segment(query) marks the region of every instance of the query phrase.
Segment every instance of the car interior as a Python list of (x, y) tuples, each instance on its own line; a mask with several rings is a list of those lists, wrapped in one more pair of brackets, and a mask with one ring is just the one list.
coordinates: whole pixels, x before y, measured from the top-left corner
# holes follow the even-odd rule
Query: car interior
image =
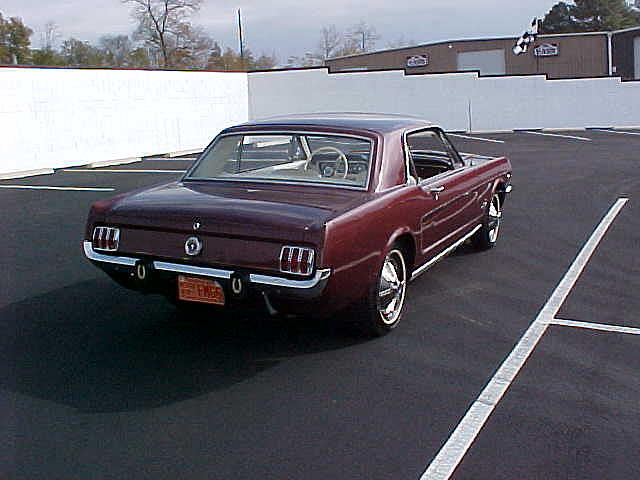
[(366, 186), (369, 172), (372, 145), (370, 140), (344, 136), (312, 134), (297, 134), (286, 134), (232, 135), (220, 138), (207, 154), (207, 158), (192, 172), (191, 178), (249, 179), (325, 183), (362, 187)]
[(454, 155), (452, 148), (438, 131), (434, 130), (424, 130), (412, 133), (406, 135), (406, 142), (408, 149), (407, 155), (409, 160), (410, 174), (419, 182), (441, 174), (454, 169), (455, 167)]

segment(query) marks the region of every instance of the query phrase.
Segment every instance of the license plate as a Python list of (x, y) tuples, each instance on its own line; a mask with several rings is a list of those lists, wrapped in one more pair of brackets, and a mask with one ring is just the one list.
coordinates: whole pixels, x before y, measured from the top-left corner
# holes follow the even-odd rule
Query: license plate
[(178, 278), (178, 296), (180, 300), (220, 305), (225, 305), (225, 297), (223, 288), (218, 282), (213, 280), (190, 277), (180, 275)]

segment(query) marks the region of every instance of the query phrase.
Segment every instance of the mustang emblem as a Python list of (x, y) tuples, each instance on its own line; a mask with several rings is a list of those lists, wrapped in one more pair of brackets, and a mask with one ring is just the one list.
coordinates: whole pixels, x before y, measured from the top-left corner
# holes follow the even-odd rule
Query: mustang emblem
[(201, 240), (197, 237), (193, 236), (188, 238), (185, 243), (185, 251), (187, 255), (194, 256), (198, 255), (202, 250), (203, 246)]

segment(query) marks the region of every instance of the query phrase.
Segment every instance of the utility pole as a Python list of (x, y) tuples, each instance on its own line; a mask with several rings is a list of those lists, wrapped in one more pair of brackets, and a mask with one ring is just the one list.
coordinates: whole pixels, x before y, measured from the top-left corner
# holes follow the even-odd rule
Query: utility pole
[(362, 50), (364, 53), (365, 49), (365, 33), (363, 28), (362, 35)]
[(239, 8), (237, 12), (238, 14), (238, 18), (239, 38), (239, 50), (241, 59), (244, 59), (243, 46), (242, 21), (241, 23), (241, 12)]

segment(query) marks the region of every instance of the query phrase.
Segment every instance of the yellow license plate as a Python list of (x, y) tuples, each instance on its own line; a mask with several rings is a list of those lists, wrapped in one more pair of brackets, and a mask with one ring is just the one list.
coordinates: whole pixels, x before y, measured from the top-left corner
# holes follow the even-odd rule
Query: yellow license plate
[(178, 296), (180, 300), (220, 305), (225, 305), (225, 296), (223, 288), (218, 282), (213, 280), (190, 277), (180, 275), (178, 278)]

